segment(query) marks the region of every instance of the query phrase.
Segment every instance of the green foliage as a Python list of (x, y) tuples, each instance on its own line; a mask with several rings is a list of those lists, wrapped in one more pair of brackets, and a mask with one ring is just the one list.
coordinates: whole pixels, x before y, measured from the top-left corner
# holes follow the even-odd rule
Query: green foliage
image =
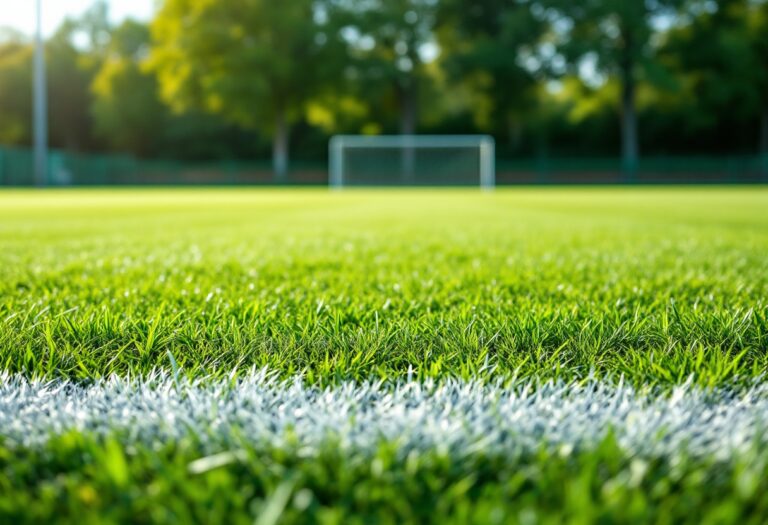
[(148, 65), (157, 75), (163, 97), (177, 111), (195, 108), (222, 115), (230, 121), (244, 127), (258, 129), (274, 136), (273, 155), (278, 177), (283, 177), (287, 168), (288, 125), (302, 114), (309, 99), (322, 93), (325, 80), (335, 75), (330, 67), (332, 42), (325, 37), (320, 24), (316, 23), (315, 4), (312, 0), (298, 0), (288, 3), (263, 0), (242, 0), (230, 2), (212, 2), (205, 0), (167, 0), (152, 23), (153, 45)]
[[(271, 138), (277, 174), (286, 174), (289, 140), (304, 159), (323, 160), (329, 133), (465, 133), (474, 131), (494, 134), (502, 156), (616, 155), (622, 146), (629, 157), (638, 149), (649, 155), (698, 152), (740, 154), (768, 151), (768, 37), (768, 3), (763, 0), (652, 0), (524, 1), (496, 0), (399, 0), (395, 1), (299, 0), (286, 3), (258, 0), (166, 0), (148, 26), (133, 22), (111, 28), (104, 1), (76, 19), (67, 19), (47, 44), (51, 146), (73, 150), (111, 150), (143, 156), (211, 160), (260, 158), (267, 154)], [(0, 32), (0, 143), (25, 146), (31, 142), (31, 43), (19, 34)]]
[[(50, 141), (52, 146), (77, 151), (95, 149), (99, 142), (94, 138), (89, 109), (91, 102), (90, 85), (99, 62), (99, 51), (94, 42), (87, 53), (74, 46), (75, 35), (84, 30), (95, 38), (104, 31), (95, 28), (94, 14), (87, 12), (83, 21), (67, 19), (45, 45), (48, 85)], [(32, 44), (16, 36), (0, 44), (0, 143), (15, 145), (28, 144), (31, 139)]]
[(0, 43), (0, 143), (12, 145), (22, 144), (31, 140), (28, 122), (31, 111), (31, 74), (32, 50), (30, 46), (20, 38), (16, 37), (7, 41)]
[(107, 55), (93, 82), (92, 89), (94, 96), (92, 111), (95, 122), (95, 130), (107, 139), (111, 146), (119, 151), (130, 151), (140, 155), (155, 153), (165, 134), (164, 126), (168, 124), (169, 116), (165, 106), (159, 98), (157, 82), (155, 76), (142, 70), (142, 64), (149, 49), (149, 31), (145, 25), (132, 21), (126, 21), (112, 32)]
[[(91, 54), (80, 51), (75, 44), (76, 35), (81, 31), (82, 27), (76, 20), (66, 20), (46, 44), (46, 55), (49, 107), (49, 125), (50, 141), (52, 146), (73, 151), (81, 151), (93, 149), (98, 143), (92, 135), (93, 126), (90, 114), (91, 96), (90, 87), (100, 61), (98, 53)], [(64, 100), (67, 104), (56, 104), (56, 100)]]
[(244, 0), (237, 2), (212, 2), (193, 0), (170, 0), (165, 2), (152, 26), (155, 45), (152, 50), (149, 66), (157, 71), (163, 95), (175, 108), (198, 107), (220, 113), (245, 126), (272, 128), (278, 112), (296, 111), (316, 87), (313, 72), (320, 69), (318, 44), (315, 37), (318, 29), (314, 22), (311, 1), (302, 1), (280, 4), (258, 0)]
[(678, 9), (686, 0), (641, 0), (628, 2), (624, 0), (591, 0), (575, 3), (568, 0), (549, 0), (544, 3), (558, 14), (552, 16), (551, 12), (544, 10), (543, 15), (555, 19), (555, 31), (559, 50), (571, 71), (577, 71), (591, 60), (594, 73), (617, 77), (621, 85), (621, 93), (618, 103), (621, 115), (622, 153), (625, 170), (630, 177), (637, 167), (639, 145), (636, 101), (637, 87), (641, 69), (653, 71), (655, 63), (654, 49), (651, 43), (654, 22), (664, 17), (674, 19)]
[(499, 136), (507, 136), (513, 143), (520, 138), (515, 136), (515, 127), (519, 128), (521, 121), (535, 119), (539, 79), (537, 73), (523, 64), (524, 59), (537, 61), (537, 47), (543, 40), (549, 25), (536, 17), (533, 12), (533, 4), (508, 2), (496, 0), (471, 1), (465, 0), (445, 0), (439, 4), (437, 33), (443, 57), (441, 63), (452, 82), (467, 84), (471, 90), (487, 100), (485, 102), (474, 100), (470, 109), (479, 125)]
[[(699, 132), (717, 126), (719, 118), (715, 115), (731, 114), (744, 119), (768, 110), (768, 33), (768, 3), (743, 0), (723, 0), (714, 12), (704, 12), (690, 23), (670, 31), (662, 48), (662, 58), (683, 82), (685, 89), (678, 95), (694, 104), (699, 117), (690, 119)], [(738, 82), (723, 81), (724, 77), (738, 79)], [(686, 100), (679, 100), (679, 104), (684, 105)]]
[(371, 106), (370, 111), (376, 112), (379, 122), (388, 123), (391, 114), (399, 116), (399, 133), (413, 134), (417, 128), (424, 86), (430, 79), (423, 55), (426, 46), (433, 43), (433, 37), (437, 3), (430, 0), (376, 0), (365, 3), (343, 0), (327, 0), (323, 4), (330, 20), (330, 27), (337, 30), (347, 48), (347, 75), (351, 75), (353, 88), (365, 97)]
[(699, 384), (711, 386), (748, 382), (768, 369), (768, 273), (764, 254), (768, 246), (764, 189), (712, 189), (694, 190), (508, 190), (486, 195), (463, 191), (342, 193), (225, 190), (144, 192), (8, 193), (0, 196), (0, 367), (29, 375), (88, 378), (112, 373), (142, 375), (156, 368), (172, 369), (169, 351), (184, 373), (224, 375), (266, 365), (286, 377), (301, 372), (310, 383), (335, 383), (343, 379), (400, 378), (412, 367), (416, 377), (489, 378), (517, 375), (572, 378), (625, 376), (635, 384), (682, 384), (692, 375)]

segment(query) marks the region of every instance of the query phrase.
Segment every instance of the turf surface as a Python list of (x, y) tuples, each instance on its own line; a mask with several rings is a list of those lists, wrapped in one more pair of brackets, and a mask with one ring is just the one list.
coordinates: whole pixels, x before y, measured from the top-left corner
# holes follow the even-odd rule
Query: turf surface
[(765, 435), (768, 410), (768, 390), (764, 384), (738, 393), (684, 386), (667, 395), (594, 381), (579, 385), (552, 382), (518, 381), (505, 385), (448, 380), (390, 384), (346, 383), (320, 390), (295, 381), (278, 382), (266, 371), (232, 382), (194, 382), (175, 376), (154, 375), (137, 381), (115, 378), (85, 386), (64, 381), (44, 382), (5, 377), (0, 396), (0, 515), (8, 522), (37, 521), (110, 522), (405, 523), (616, 522), (639, 523), (762, 523), (768, 512), (768, 440)]
[[(588, 188), (509, 189), (487, 194), (467, 190), (362, 191), (210, 189), (11, 191), (0, 194), (0, 521), (108, 521), (309, 523), (433, 522), (437, 523), (580, 522), (761, 523), (768, 515), (768, 455), (765, 374), (768, 364), (768, 190), (762, 187), (712, 188)], [(258, 381), (265, 374), (274, 378), (267, 389)], [(441, 396), (420, 393), (436, 387)]]
[(365, 192), (206, 190), (15, 192), (0, 194), (0, 365), (8, 372), (77, 378), (144, 372), (170, 367), (169, 352), (186, 373), (216, 375), (265, 365), (288, 376), (301, 372), (311, 382), (400, 377), (412, 366), (417, 376), (481, 378), (513, 374), (564, 377), (625, 374), (632, 382), (683, 383), (692, 373), (702, 385), (719, 385), (758, 375), (768, 366), (768, 191), (762, 188), (710, 189), (517, 189), (487, 195), (466, 191)]

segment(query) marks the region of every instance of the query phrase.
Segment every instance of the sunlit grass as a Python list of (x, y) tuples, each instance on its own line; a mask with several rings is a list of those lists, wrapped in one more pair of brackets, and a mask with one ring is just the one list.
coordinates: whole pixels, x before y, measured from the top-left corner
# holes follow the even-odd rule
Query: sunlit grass
[(169, 353), (188, 375), (232, 374), (233, 369), (267, 366), (287, 377), (301, 372), (309, 382), (332, 383), (343, 379), (399, 378), (412, 366), (417, 377), (479, 378), (513, 374), (546, 377), (625, 376), (638, 383), (677, 384), (694, 375), (698, 383), (713, 386), (753, 378), (768, 368), (768, 191), (760, 188), (597, 189), (508, 189), (489, 195), (463, 190), (382, 191), (329, 193), (323, 190), (160, 190), (13, 192), (0, 194), (0, 366), (7, 371), (35, 375), (86, 378), (113, 373), (139, 375), (170, 366)]
[[(202, 189), (22, 191), (0, 192), (0, 521), (268, 523), (762, 523), (768, 511), (768, 457), (765, 446), (765, 374), (768, 369), (768, 191), (764, 188), (712, 188), (553, 189), (369, 191)], [(276, 377), (265, 387), (253, 374)]]

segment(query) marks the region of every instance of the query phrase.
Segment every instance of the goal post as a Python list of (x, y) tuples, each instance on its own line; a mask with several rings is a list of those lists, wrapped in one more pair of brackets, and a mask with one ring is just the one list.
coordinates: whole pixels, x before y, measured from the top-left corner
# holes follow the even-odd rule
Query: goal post
[(338, 135), (331, 138), (329, 145), (329, 186), (335, 189), (351, 186), (479, 186), (486, 191), (495, 188), (495, 145), (492, 137), (485, 135), (386, 135), (380, 136)]

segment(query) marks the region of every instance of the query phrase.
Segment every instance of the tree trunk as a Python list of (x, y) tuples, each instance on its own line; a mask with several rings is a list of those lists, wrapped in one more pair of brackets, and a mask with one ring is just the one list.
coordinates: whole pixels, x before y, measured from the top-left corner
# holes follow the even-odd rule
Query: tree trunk
[(522, 141), (523, 131), (523, 127), (519, 119), (510, 117), (508, 121), (509, 145), (511, 152), (517, 152), (518, 148), (519, 148)]
[[(399, 85), (400, 121), (400, 133), (403, 135), (414, 135), (416, 131), (417, 113), (417, 89), (415, 79), (411, 76), (404, 85)], [(401, 158), (401, 175), (402, 181), (406, 184), (415, 184), (415, 148), (406, 146), (402, 147)]]
[(761, 123), (760, 146), (759, 151), (761, 155), (768, 155), (768, 102), (766, 102), (762, 110), (761, 119)]
[(764, 182), (768, 182), (768, 102), (765, 102), (763, 108), (761, 118), (761, 127), (760, 146), (759, 151), (761, 159), (762, 169), (762, 179)]
[(638, 131), (636, 108), (636, 92), (635, 63), (633, 53), (633, 42), (631, 33), (626, 31), (624, 54), (621, 65), (621, 129), (622, 151), (622, 164), (626, 183), (634, 181), (638, 166), (639, 156)]
[(416, 131), (417, 111), (417, 98), (416, 93), (415, 80), (412, 78), (408, 80), (406, 85), (400, 87), (400, 133), (404, 135), (413, 135)]
[(276, 182), (281, 183), (287, 182), (289, 151), (289, 129), (284, 110), (279, 110), (276, 116), (274, 136), (273, 137), (272, 158), (273, 170)]

